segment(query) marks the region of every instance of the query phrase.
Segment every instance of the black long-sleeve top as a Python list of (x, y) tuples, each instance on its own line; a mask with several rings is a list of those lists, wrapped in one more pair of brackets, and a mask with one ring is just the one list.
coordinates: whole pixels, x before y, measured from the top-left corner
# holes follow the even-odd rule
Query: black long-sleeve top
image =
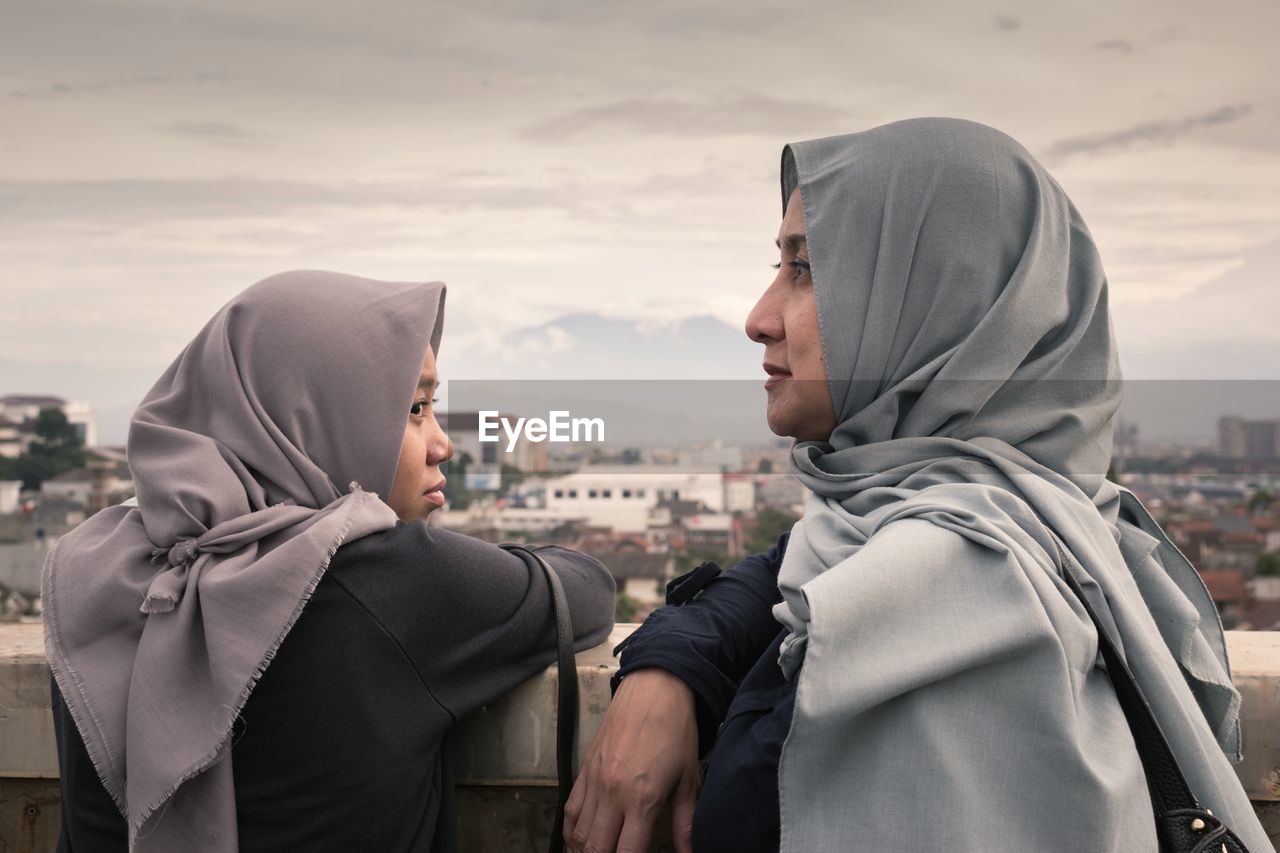
[(777, 664), (779, 647), (786, 633), (772, 615), (772, 606), (782, 601), (776, 580), (789, 535), (785, 533), (768, 552), (750, 556), (697, 589), (677, 587), (672, 596), (684, 602), (659, 609), (621, 646), (621, 664), (613, 683), (615, 688), (628, 673), (646, 667), (659, 667), (681, 678), (695, 694), (701, 755), (713, 748), (693, 819), (693, 850), (741, 853), (778, 851), (780, 828), (777, 774), (782, 746), (789, 730), (795, 703), (795, 682), (786, 680)]
[[(456, 845), (451, 783), (441, 742), (456, 721), (550, 665), (557, 649), (548, 580), (514, 554), (473, 538), (413, 521), (339, 547), (325, 575), (248, 700), (233, 733), (232, 757), (240, 851), (449, 851)], [(54, 710), (61, 778), (63, 826), (59, 851), (90, 853), (126, 850), (126, 824), (100, 781), (54, 685)], [(558, 574), (567, 595), (578, 650), (603, 642), (612, 626), (615, 584), (605, 568), (588, 556), (558, 547), (536, 549)]]

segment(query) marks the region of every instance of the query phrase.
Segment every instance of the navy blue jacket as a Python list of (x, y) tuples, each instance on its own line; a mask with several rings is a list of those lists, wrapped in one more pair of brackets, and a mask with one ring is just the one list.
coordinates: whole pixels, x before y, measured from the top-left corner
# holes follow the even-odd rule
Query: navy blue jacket
[(700, 752), (703, 756), (714, 747), (693, 817), (693, 848), (700, 853), (719, 850), (751, 853), (778, 850), (780, 826), (777, 775), (781, 750), (792, 720), (796, 684), (786, 680), (777, 664), (778, 648), (786, 633), (772, 615), (772, 606), (782, 601), (776, 580), (789, 535), (785, 533), (768, 552), (748, 557), (723, 573), (706, 572), (673, 583), (667, 606), (658, 610), (620, 646), (621, 664), (613, 688), (629, 673), (648, 666), (667, 670), (688, 684), (696, 698)]

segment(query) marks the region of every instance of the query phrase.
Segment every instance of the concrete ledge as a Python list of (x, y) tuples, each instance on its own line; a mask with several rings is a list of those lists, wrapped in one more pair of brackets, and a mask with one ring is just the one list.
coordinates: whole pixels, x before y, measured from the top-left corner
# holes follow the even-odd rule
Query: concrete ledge
[[(534, 850), (545, 846), (554, 801), (557, 674), (553, 666), (463, 722), (451, 737), (463, 849), (470, 851)], [(56, 751), (49, 705), (49, 680), (41, 624), (0, 624), (0, 851), (53, 851), (59, 827)], [(1227, 632), (1234, 681), (1243, 698), (1242, 718), (1246, 759), (1236, 770), (1274, 840), (1280, 840), (1280, 632)], [(578, 655), (581, 719), (576, 751), (579, 760), (595, 734), (610, 698), (609, 679), (618, 664), (610, 651), (637, 626), (618, 625), (607, 643)], [(653, 849), (670, 849), (664, 833)]]

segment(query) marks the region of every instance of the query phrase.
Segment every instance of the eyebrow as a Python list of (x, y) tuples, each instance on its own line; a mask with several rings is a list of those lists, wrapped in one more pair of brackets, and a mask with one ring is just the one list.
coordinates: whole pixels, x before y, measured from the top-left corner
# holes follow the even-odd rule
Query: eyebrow
[(417, 387), (421, 389), (434, 389), (439, 383), (438, 377), (431, 375), (429, 376), (421, 376), (418, 383)]
[(780, 250), (784, 246), (793, 253), (797, 253), (807, 245), (807, 239), (804, 233), (793, 233), (787, 235), (781, 240), (775, 240), (775, 244)]

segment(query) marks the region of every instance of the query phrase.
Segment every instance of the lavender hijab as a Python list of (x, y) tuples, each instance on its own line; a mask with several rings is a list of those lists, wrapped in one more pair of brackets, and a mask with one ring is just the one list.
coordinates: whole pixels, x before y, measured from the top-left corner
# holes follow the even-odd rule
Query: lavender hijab
[(440, 344), (444, 285), (375, 281), (327, 272), (304, 271), (279, 274), (251, 286), (219, 311), (162, 375), (133, 415), (127, 448), (139, 505), (105, 509), (62, 538), (46, 562), (42, 583), (48, 657), (57, 683), (101, 780), (127, 820), (131, 851), (236, 851), (237, 835), (230, 743), (231, 726), (341, 544), (393, 526), (397, 516), (377, 495), (390, 493), (412, 393), (428, 348)]
[(1226, 666), (1221, 625), (1201, 581), (1133, 497), (1106, 480), (1112, 422), (1122, 391), (1103, 271), (1089, 231), (1062, 189), (1015, 140), (982, 125), (950, 119), (919, 119), (787, 147), (783, 164), (783, 200), (800, 188), (825, 364), (838, 424), (828, 442), (800, 442), (793, 450), (792, 470), (811, 493), (780, 567), (777, 617), (789, 630), (779, 664), (797, 683), (795, 713), (779, 766), (782, 850), (1155, 850), (1155, 831), (1142, 768), (1106, 672), (1098, 664), (1094, 626), (1062, 579), (1053, 537), (1063, 540), (1087, 594), (1121, 648), (1195, 791), (1254, 850), (1269, 847), (1226, 755), (1239, 752), (1238, 701)]

